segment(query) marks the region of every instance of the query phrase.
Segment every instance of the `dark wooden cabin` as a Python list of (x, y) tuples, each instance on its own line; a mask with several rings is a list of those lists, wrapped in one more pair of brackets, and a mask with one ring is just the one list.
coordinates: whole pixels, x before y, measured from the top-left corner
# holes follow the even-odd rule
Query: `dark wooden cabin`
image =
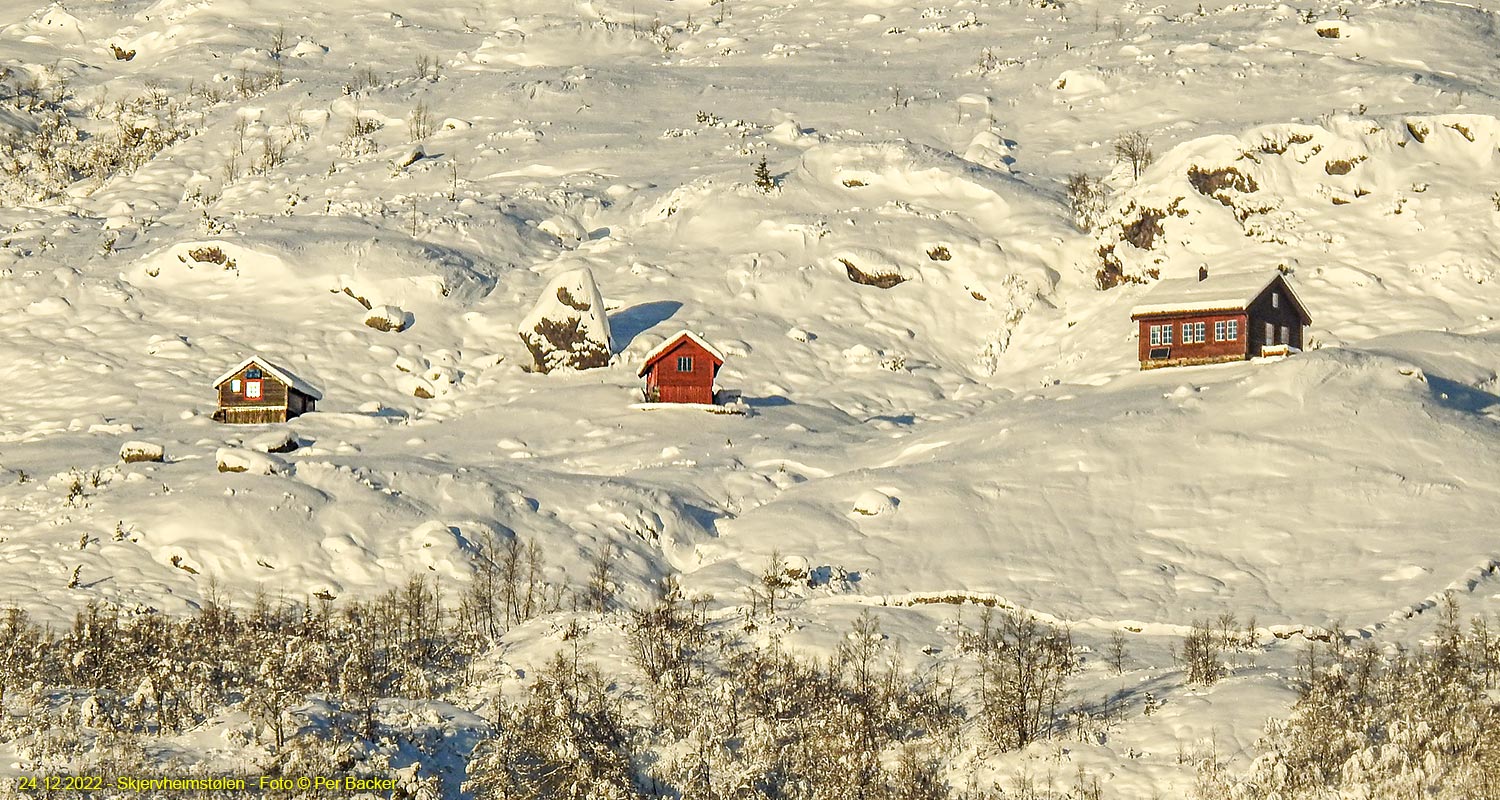
[(301, 414), (315, 410), (316, 402), (323, 398), (319, 391), (289, 372), (258, 356), (251, 356), (219, 377), (213, 384), (218, 393), (218, 406), (212, 418), (216, 421), (234, 424), (260, 424), (284, 422)]
[(1197, 278), (1161, 280), (1144, 298), (1144, 303), (1132, 309), (1132, 320), (1138, 323), (1138, 355), (1142, 369), (1227, 362), (1269, 355), (1285, 355), (1303, 350), (1305, 327), (1311, 323), (1310, 315), (1283, 272), (1238, 274), (1210, 277), (1206, 268), (1200, 270)]
[(715, 400), (714, 381), (724, 361), (723, 354), (696, 334), (683, 330), (669, 337), (660, 345), (647, 354), (638, 375), (646, 379), (644, 390), (645, 399), (649, 402), (714, 404)]

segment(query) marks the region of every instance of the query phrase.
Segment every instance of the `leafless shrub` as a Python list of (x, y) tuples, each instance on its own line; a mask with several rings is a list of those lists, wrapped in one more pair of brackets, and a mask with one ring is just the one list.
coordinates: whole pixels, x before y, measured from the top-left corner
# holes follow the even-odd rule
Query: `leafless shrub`
[(1075, 225), (1083, 231), (1092, 231), (1102, 219), (1106, 210), (1108, 187), (1104, 182), (1080, 171), (1069, 176), (1066, 189), (1069, 206)]
[(1146, 168), (1153, 162), (1155, 157), (1150, 144), (1150, 136), (1142, 131), (1133, 131), (1118, 137), (1114, 142), (1112, 148), (1116, 162), (1130, 164), (1133, 179), (1138, 179)]
[(436, 59), (430, 54), (419, 54), (414, 58), (413, 69), (415, 79), (419, 81), (435, 80), (437, 76), (437, 66)]
[(1003, 749), (1018, 749), (1050, 733), (1058, 723), (1069, 677), (1077, 670), (1076, 652), (1070, 635), (1066, 630), (1041, 623), (1029, 614), (1016, 610), (1006, 610), (998, 614), (988, 607), (981, 613), (979, 629), (965, 634), (963, 648), (977, 657), (979, 666), (980, 726), (989, 740)]
[(1219, 633), (1206, 621), (1195, 621), (1183, 642), (1180, 659), (1187, 672), (1187, 680), (1191, 683), (1208, 686), (1216, 683), (1224, 674), (1224, 666), (1219, 659), (1224, 647), (1224, 643)]
[(423, 141), (431, 136), (435, 129), (435, 121), (425, 101), (417, 104), (408, 117), (408, 130), (411, 142), (417, 142)]

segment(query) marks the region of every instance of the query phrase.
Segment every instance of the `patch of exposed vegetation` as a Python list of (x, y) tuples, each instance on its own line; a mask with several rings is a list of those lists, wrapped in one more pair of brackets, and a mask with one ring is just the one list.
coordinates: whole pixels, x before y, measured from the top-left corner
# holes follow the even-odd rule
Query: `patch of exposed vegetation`
[[(217, 264), (228, 270), (235, 269), (237, 265), (233, 259), (228, 257), (219, 246), (205, 246), (189, 250), (187, 255), (196, 263)], [(186, 264), (186, 259), (178, 255), (178, 260)]]
[(1327, 39), (1339, 39), (1341, 35), (1340, 27), (1334, 26), (1329, 26), (1327, 27), (1321, 27), (1316, 30), (1318, 36)]
[(364, 324), (373, 329), (384, 332), (401, 332), (406, 329), (406, 325), (404, 321), (396, 322), (384, 315), (377, 314), (370, 316), (366, 319)]
[(1284, 154), (1289, 146), (1304, 144), (1313, 140), (1311, 135), (1299, 133), (1290, 134), (1284, 139), (1266, 139), (1259, 148), (1262, 153), (1277, 155)]
[(1332, 175), (1347, 175), (1358, 164), (1368, 159), (1367, 156), (1360, 155), (1349, 159), (1343, 159), (1330, 161), (1325, 164), (1324, 169), (1327, 174)]
[[(1161, 223), (1168, 215), (1185, 216), (1187, 211), (1178, 210), (1182, 198), (1177, 198), (1165, 210), (1146, 207), (1140, 208), (1134, 219), (1122, 227), (1122, 238), (1137, 248), (1143, 250), (1151, 250), (1157, 238), (1165, 233)], [(1126, 214), (1136, 211), (1133, 205)]]
[(1195, 165), (1189, 168), (1187, 176), (1190, 184), (1198, 193), (1215, 199), (1227, 208), (1233, 205), (1232, 198), (1227, 192), (1231, 190), (1241, 193), (1249, 193), (1258, 191), (1258, 185), (1252, 176), (1239, 172), (1235, 167), (1227, 167), (1211, 170), (1204, 170)]
[(1413, 139), (1420, 143), (1424, 143), (1431, 131), (1425, 123), (1409, 120), (1406, 123), (1407, 130)]
[(938, 245), (927, 250), (926, 253), (930, 260), (944, 262), (951, 261), (952, 257), (950, 252), (946, 246)]
[(846, 273), (850, 281), (863, 285), (872, 286), (884, 289), (890, 289), (908, 280), (898, 273), (867, 273), (858, 268), (855, 264), (844, 258), (837, 259), (846, 267)]
[(348, 287), (344, 287), (342, 290), (343, 293), (360, 303), (366, 310), (372, 310), (372, 303), (366, 298), (356, 294)]
[(566, 365), (579, 370), (608, 366), (610, 356), (609, 349), (590, 339), (583, 327), (583, 320), (571, 317), (565, 320), (542, 319), (533, 328), (534, 336), (522, 337), (533, 357), (535, 371), (544, 373), (549, 372), (557, 362), (558, 354), (566, 354)]
[(1465, 125), (1458, 123), (1450, 123), (1445, 126), (1456, 131), (1468, 141), (1472, 143), (1476, 140), (1471, 130)]
[(557, 298), (559, 302), (568, 307), (581, 312), (587, 312), (591, 310), (591, 305), (586, 301), (575, 299), (571, 294), (566, 287), (559, 287), (557, 291)]

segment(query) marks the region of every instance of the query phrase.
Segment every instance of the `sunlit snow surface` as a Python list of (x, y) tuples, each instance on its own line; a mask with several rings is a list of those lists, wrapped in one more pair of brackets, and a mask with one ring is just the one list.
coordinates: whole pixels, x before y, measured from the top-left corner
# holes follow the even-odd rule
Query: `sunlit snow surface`
[[(816, 650), (862, 606), (889, 606), (887, 628), (912, 650), (943, 639), (955, 607), (911, 602), (964, 595), (1002, 599), (1096, 637), (1130, 624), (1157, 667), (1185, 625), (1229, 611), (1279, 632), (1334, 625), (1401, 640), (1420, 636), (1407, 615), (1454, 588), (1470, 611), (1495, 610), (1500, 451), (1497, 217), (1496, 41), (1489, 12), (1454, 3), (1320, 3), (1309, 22), (1288, 6), (1190, 2), (1037, 4), (658, 0), (387, 5), (164, 1), (0, 7), (0, 61), (18, 74), (65, 77), (77, 126), (107, 133), (109, 108), (154, 90), (175, 100), (189, 135), (132, 173), (0, 209), (0, 599), (58, 623), (91, 599), (187, 612), (214, 578), (233, 593), (372, 595), (419, 571), (461, 586), (479, 550), (515, 534), (540, 541), (556, 577), (582, 582), (593, 552), (615, 543), (622, 602), (645, 601), (651, 580), (673, 573), (727, 614), (776, 550), (818, 578), (792, 609), (794, 640)], [(1149, 287), (1094, 288), (1103, 247), (1133, 276), (1292, 269), (1318, 349), (1286, 360), (1138, 373), (1130, 312)], [(1179, 702), (1115, 739), (1112, 753), (1156, 748), (1155, 762), (1112, 762), (1141, 788), (1181, 777), (1165, 743), (1217, 733), (1245, 748), (1286, 696), (1274, 676), (1255, 673)], [(515, 330), (551, 277), (583, 266), (599, 281), (619, 355), (608, 369), (536, 375)], [(324, 391), (319, 412), (290, 423), (298, 450), (265, 456), (265, 429), (211, 423), (214, 376), (254, 352), (274, 359)], [(639, 357), (682, 328), (702, 333), (728, 356), (718, 385), (739, 394), (748, 414), (639, 410)], [(1108, 177), (1115, 191), (1097, 233), (1073, 227), (1063, 184), (1077, 170)], [(1146, 130), (1159, 158), (1137, 183), (1109, 150), (1118, 134)], [(1125, 241), (1127, 228), (1150, 209), (1165, 212), (1150, 249)], [(166, 463), (118, 464), (122, 443), (160, 443)], [(238, 99), (236, 84), (280, 68), (287, 83)], [(373, 330), (360, 300), (410, 323), (401, 333)], [(423, 103), (434, 130), (414, 153), (408, 119)], [(541, 630), (516, 632), (515, 659), (547, 650)], [(356, 116), (379, 124), (364, 149), (343, 144)], [(4, 104), (0, 125), (27, 136), (37, 121)], [(1201, 175), (1233, 168), (1241, 188), (1206, 188)], [(905, 279), (889, 290), (850, 281), (850, 271)], [(768, 195), (752, 185), (762, 155), (779, 186)], [(226, 446), (248, 471), (219, 472), (215, 457)], [(414, 76), (420, 55), (436, 59), (437, 77)], [(217, 246), (234, 267), (192, 257)], [(285, 159), (260, 169), (268, 141)], [(268, 50), (283, 21), (286, 48)]]

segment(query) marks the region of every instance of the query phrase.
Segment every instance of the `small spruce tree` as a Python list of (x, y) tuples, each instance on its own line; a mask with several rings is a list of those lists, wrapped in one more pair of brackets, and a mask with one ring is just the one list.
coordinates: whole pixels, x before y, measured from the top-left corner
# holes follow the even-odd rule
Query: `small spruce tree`
[(770, 172), (766, 158), (762, 156), (755, 169), (755, 185), (764, 193), (768, 194), (776, 188), (776, 183)]

